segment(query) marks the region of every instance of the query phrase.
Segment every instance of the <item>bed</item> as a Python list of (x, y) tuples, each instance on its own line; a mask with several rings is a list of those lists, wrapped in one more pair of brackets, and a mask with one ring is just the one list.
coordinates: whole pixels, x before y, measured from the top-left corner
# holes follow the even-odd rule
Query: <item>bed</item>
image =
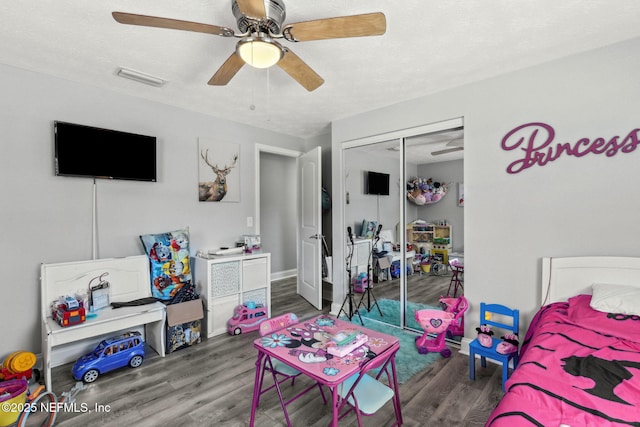
[(570, 258), (544, 258), (542, 264), (541, 307), (532, 320), (522, 343), (520, 362), (506, 384), (506, 393), (488, 419), (487, 426), (640, 426), (640, 258), (610, 257), (574, 257)]

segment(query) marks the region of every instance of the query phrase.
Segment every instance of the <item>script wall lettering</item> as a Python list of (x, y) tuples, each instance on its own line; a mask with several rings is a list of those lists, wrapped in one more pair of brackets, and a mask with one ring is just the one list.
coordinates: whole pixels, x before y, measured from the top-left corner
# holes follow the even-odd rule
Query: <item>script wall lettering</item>
[(590, 154), (605, 154), (608, 158), (620, 153), (632, 153), (640, 143), (640, 128), (633, 129), (624, 136), (616, 135), (608, 137), (581, 138), (574, 142), (555, 142), (556, 134), (554, 128), (549, 124), (538, 122), (533, 122), (518, 126), (507, 133), (500, 142), (503, 150), (516, 152), (521, 156), (507, 166), (506, 171), (511, 174), (516, 174), (536, 165), (543, 166), (550, 162), (555, 161), (563, 155), (581, 157)]

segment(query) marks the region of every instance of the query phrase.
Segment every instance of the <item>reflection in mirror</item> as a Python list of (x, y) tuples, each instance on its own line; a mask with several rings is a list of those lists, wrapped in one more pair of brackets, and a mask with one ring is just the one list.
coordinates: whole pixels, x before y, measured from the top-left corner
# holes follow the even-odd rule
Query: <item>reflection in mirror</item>
[[(459, 297), (463, 295), (464, 233), (464, 215), (462, 190), (463, 174), (464, 132), (461, 128), (406, 138), (404, 147), (405, 155), (405, 227), (407, 247), (416, 255), (412, 258), (413, 274), (408, 276), (406, 288), (407, 309), (405, 315), (405, 323), (410, 326), (416, 309), (435, 307), (440, 307), (439, 298), (443, 296)], [(448, 264), (454, 261), (456, 271)]]
[[(373, 282), (372, 294), (354, 292), (356, 304), (366, 316), (399, 326), (403, 325), (422, 333), (423, 328), (415, 321), (415, 311), (424, 308), (440, 308), (439, 297), (449, 295), (458, 297), (463, 294), (464, 234), (463, 207), (460, 199), (463, 180), (464, 133), (462, 127), (448, 130), (349, 148), (343, 151), (343, 167), (345, 187), (345, 223), (352, 231), (354, 242), (351, 262), (351, 276), (355, 281), (362, 274)], [(380, 194), (379, 179), (386, 174), (389, 178), (389, 195)], [(382, 224), (378, 245), (372, 249), (371, 232)], [(449, 260), (458, 260), (460, 272), (455, 273), (449, 265)], [(405, 259), (405, 271), (401, 272), (401, 261)], [(406, 248), (400, 247), (403, 240)]]
[[(352, 230), (353, 246), (346, 249), (347, 261), (351, 260), (350, 270), (352, 279), (355, 283), (354, 300), (363, 314), (399, 326), (400, 320), (399, 302), (401, 297), (401, 288), (400, 281), (397, 277), (398, 270), (392, 262), (400, 240), (398, 231), (403, 232), (403, 228), (400, 224), (400, 202), (404, 196), (404, 184), (401, 177), (400, 140), (394, 140), (345, 149), (343, 153), (343, 168), (345, 187), (345, 224)], [(370, 288), (361, 289), (359, 279), (364, 276), (371, 281)]]

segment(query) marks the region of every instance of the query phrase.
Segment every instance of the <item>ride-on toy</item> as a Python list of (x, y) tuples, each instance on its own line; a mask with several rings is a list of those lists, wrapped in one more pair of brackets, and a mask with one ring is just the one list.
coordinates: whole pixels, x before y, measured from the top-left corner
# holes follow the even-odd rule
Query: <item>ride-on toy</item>
[(454, 320), (446, 331), (446, 337), (450, 339), (459, 336), (464, 336), (464, 314), (467, 310), (469, 306), (468, 302), (464, 296), (456, 297), (458, 298), (446, 297), (441, 296), (439, 299), (439, 303), (443, 311), (449, 312), (455, 314)]
[(127, 366), (134, 368), (139, 367), (143, 362), (145, 356), (144, 343), (140, 332), (134, 331), (114, 337), (108, 338), (102, 341), (93, 351), (82, 356), (76, 361), (72, 368), (72, 372), (74, 379), (88, 383), (94, 382), (99, 376), (115, 369)]
[[(446, 346), (445, 339), (447, 330), (455, 318), (455, 314), (441, 310), (431, 309), (415, 310), (415, 317), (418, 323), (423, 327), (424, 331), (423, 335), (415, 339), (416, 346), (420, 354), (425, 354), (431, 352), (439, 352), (444, 357), (449, 357), (452, 351)], [(429, 334), (436, 334), (436, 338), (429, 338)]]

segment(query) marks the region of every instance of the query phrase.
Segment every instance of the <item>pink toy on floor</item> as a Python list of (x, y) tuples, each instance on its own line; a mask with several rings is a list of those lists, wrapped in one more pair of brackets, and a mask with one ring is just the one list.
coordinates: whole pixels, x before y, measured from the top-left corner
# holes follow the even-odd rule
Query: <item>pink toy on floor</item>
[(439, 299), (439, 303), (443, 311), (453, 313), (455, 316), (454, 320), (446, 331), (447, 338), (451, 339), (457, 336), (464, 336), (464, 314), (469, 307), (468, 302), (464, 296), (456, 297), (458, 298), (446, 297), (441, 296)]
[[(446, 346), (445, 339), (447, 329), (455, 319), (455, 315), (446, 311), (431, 309), (415, 310), (415, 317), (418, 323), (420, 323), (424, 330), (422, 337), (416, 337), (415, 343), (419, 353), (424, 354), (431, 352), (439, 352), (444, 357), (449, 357), (452, 351)], [(430, 339), (428, 334), (437, 334), (435, 338)]]

